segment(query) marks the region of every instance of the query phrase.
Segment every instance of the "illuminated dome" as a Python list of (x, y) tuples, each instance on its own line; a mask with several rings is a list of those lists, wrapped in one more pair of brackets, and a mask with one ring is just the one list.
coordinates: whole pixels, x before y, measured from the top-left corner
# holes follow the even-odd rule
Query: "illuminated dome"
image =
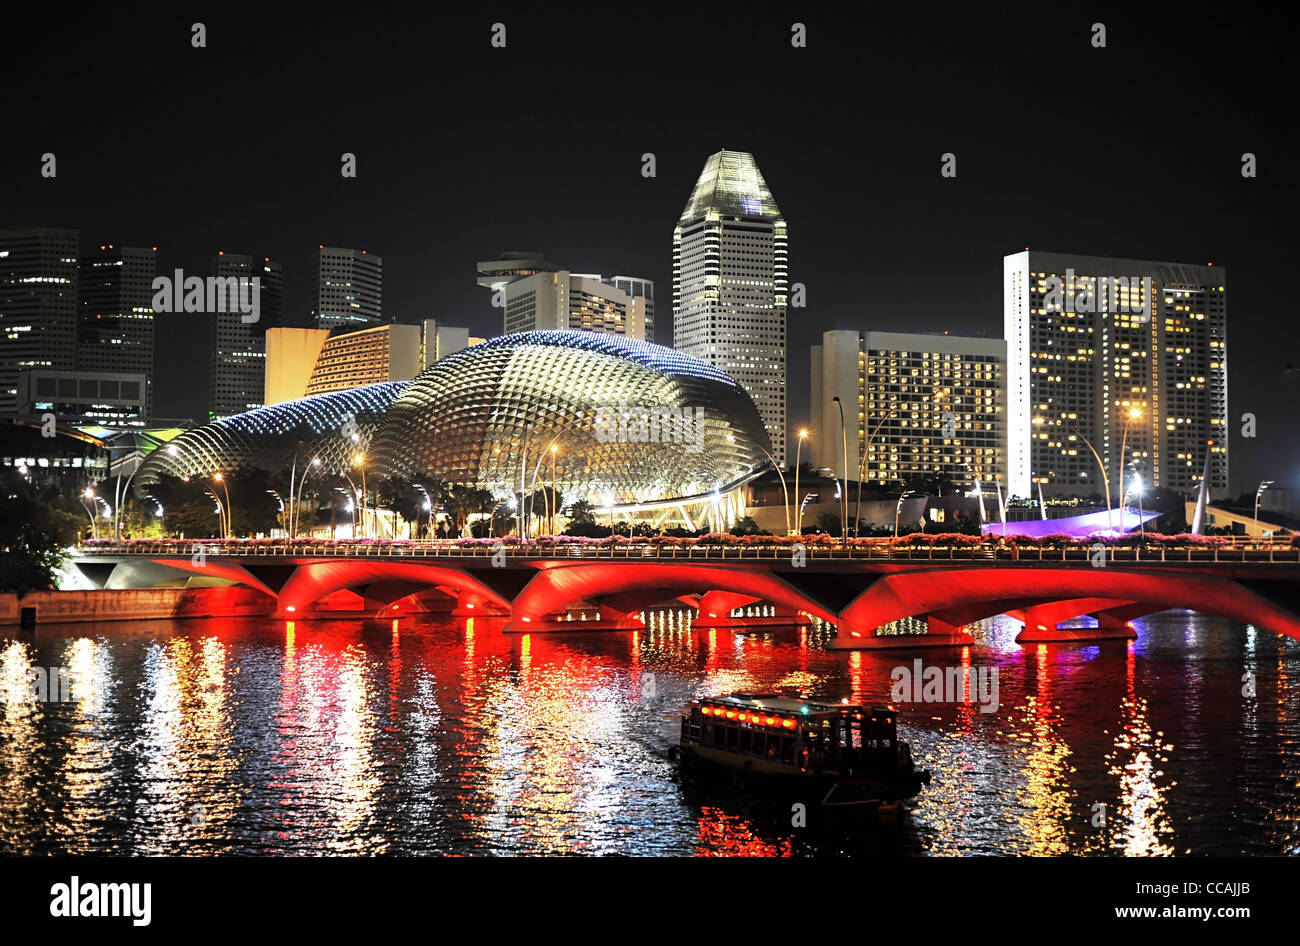
[(521, 477), (529, 490), (551, 484), (552, 472), (566, 504), (582, 498), (597, 506), (647, 504), (726, 493), (755, 476), (765, 464), (768, 439), (755, 404), (737, 382), (705, 362), (661, 346), (609, 334), (573, 331), (544, 331), (501, 336), (456, 353), (426, 368), (394, 401), (370, 448), (375, 464), (403, 478), (430, 477), (487, 488), (499, 496), (520, 490)]
[(296, 451), (300, 464), (318, 456), (327, 469), (346, 467), (349, 455), (371, 439), (391, 402), (409, 382), (386, 382), (262, 407), (198, 427), (171, 440), (168, 445), (153, 452), (135, 475), (136, 488), (141, 494), (164, 474), (177, 477), (210, 475), (213, 471), (229, 471), (245, 465), (273, 472), (290, 469)]

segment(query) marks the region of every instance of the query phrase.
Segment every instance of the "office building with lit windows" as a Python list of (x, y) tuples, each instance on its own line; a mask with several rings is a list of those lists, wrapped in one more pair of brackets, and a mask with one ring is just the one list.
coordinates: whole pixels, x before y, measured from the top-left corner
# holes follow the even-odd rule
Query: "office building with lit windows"
[(239, 305), (227, 304), (224, 311), (207, 313), (209, 333), (209, 411), (212, 418), (229, 417), (263, 405), (265, 401), (266, 333), (281, 322), (283, 277), (280, 264), (265, 257), (228, 253), (221, 251), (211, 262), (213, 276), (226, 279), (259, 279), (257, 319), (250, 321), (251, 313), (242, 312)]
[(556, 330), (587, 331), (619, 335), (637, 340), (646, 340), (647, 299), (632, 295), (603, 279), (599, 274), (580, 274), (561, 270), (552, 272), (543, 272), (510, 281), (504, 288), (504, 333)]
[[(78, 286), (79, 307), (77, 364), (82, 371), (124, 373), (144, 376), (144, 386), (139, 393), (143, 398), (143, 414), (147, 418), (151, 405), (150, 381), (154, 370), (155, 316), (152, 306), (154, 278), (157, 274), (156, 247), (137, 248), (103, 244), (80, 258)], [(135, 392), (121, 400), (123, 404), (135, 401)], [(106, 403), (119, 399), (107, 398)]]
[[(1006, 343), (1000, 339), (917, 333), (829, 331), (811, 353), (811, 413), (809, 439), (802, 448), (803, 458), (854, 483), (862, 472), (864, 484), (880, 486), (925, 480), (950, 482), (960, 489), (1005, 487)], [(840, 407), (833, 399), (838, 396), (844, 412), (844, 432), (841, 436)], [(848, 453), (847, 477), (843, 457), (846, 440)]]
[(22, 371), (33, 368), (72, 370), (76, 368), (78, 300), (78, 231), (72, 229), (35, 228), (0, 231), (0, 414), (13, 415), (18, 409), (18, 381)]
[(311, 317), (314, 328), (330, 330), (342, 326), (353, 329), (359, 329), (382, 322), (382, 258), (366, 251), (321, 245), (317, 254), (311, 306)]
[(1208, 453), (1210, 495), (1220, 498), (1228, 492), (1226, 313), (1226, 274), (1223, 267), (1026, 251), (1004, 257), (1004, 320), (1008, 351), (1007, 450), (1011, 493), (1027, 497), (1038, 483), (1046, 495), (1100, 495), (1108, 491), (1115, 502), (1136, 485), (1164, 487), (1187, 493), (1198, 491)]
[(673, 348), (707, 362), (739, 381), (758, 407), (771, 441), (771, 450), (778, 463), (784, 463), (786, 447), (786, 364), (787, 226), (751, 153), (724, 150), (709, 157), (673, 233)]

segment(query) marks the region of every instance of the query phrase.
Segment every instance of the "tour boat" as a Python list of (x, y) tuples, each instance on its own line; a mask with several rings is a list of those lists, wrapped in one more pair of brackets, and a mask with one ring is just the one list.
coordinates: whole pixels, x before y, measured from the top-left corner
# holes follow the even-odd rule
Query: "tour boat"
[(721, 779), (747, 792), (776, 795), (826, 809), (858, 809), (890, 812), (931, 782), (929, 771), (915, 769), (908, 744), (896, 738), (897, 710), (891, 706), (834, 703), (788, 698), (777, 693), (741, 693), (695, 700), (686, 708), (681, 721), (681, 739), (675, 753), (686, 773)]

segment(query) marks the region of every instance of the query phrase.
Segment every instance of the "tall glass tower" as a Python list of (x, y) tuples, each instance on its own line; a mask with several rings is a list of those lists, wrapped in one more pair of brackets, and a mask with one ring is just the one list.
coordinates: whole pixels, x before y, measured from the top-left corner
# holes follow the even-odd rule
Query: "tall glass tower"
[(750, 153), (723, 150), (709, 157), (674, 231), (673, 344), (677, 350), (704, 360), (736, 379), (755, 401), (770, 439), (774, 459), (784, 464), (786, 441), (786, 366), (787, 226), (755, 161)]

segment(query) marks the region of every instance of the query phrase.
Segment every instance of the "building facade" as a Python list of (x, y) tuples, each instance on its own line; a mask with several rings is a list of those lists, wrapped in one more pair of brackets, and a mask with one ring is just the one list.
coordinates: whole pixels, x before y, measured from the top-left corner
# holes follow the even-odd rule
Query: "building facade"
[(630, 295), (622, 289), (604, 280), (597, 274), (579, 274), (560, 269), (554, 272), (543, 272), (513, 280), (504, 287), (505, 298), (504, 333), (557, 330), (589, 331), (619, 335), (638, 340), (646, 340), (647, 299)]
[(430, 364), (483, 339), (470, 336), (467, 328), (446, 325), (429, 318), (418, 324), (388, 324), (350, 332), (319, 329), (274, 328), (267, 333), (266, 386), (268, 405), (283, 403), (311, 395), (342, 391), (380, 383), (410, 380)]
[[(946, 481), (963, 490), (1006, 483), (1006, 343), (1001, 339), (913, 333), (825, 331), (822, 344), (811, 349), (811, 429), (802, 454), (814, 464), (852, 482), (862, 473), (864, 483), (881, 486), (917, 481)], [(841, 433), (837, 395), (844, 407), (844, 437)], [(846, 469), (843, 458), (846, 440), (849, 461)]]
[(226, 304), (223, 311), (209, 312), (209, 410), (211, 418), (229, 417), (265, 404), (266, 346), (267, 331), (281, 323), (283, 283), (281, 265), (268, 258), (222, 252), (212, 259), (211, 270), (214, 276), (224, 279), (259, 279), (258, 308), (256, 320), (246, 321), (251, 315), (239, 311), (239, 305)]
[(329, 330), (342, 326), (353, 330), (382, 323), (382, 258), (363, 250), (321, 246), (317, 253), (315, 278), (313, 285), (311, 316), (314, 327)]
[(786, 378), (787, 226), (751, 154), (724, 150), (710, 156), (674, 231), (673, 348), (708, 362), (739, 381), (757, 404), (778, 462), (784, 462), (786, 446)]
[(23, 370), (34, 368), (71, 370), (76, 368), (78, 300), (78, 231), (71, 229), (36, 228), (0, 231), (0, 414), (13, 415), (18, 409), (18, 379)]
[(108, 428), (143, 428), (148, 424), (149, 416), (148, 404), (149, 376), (143, 373), (35, 368), (24, 371), (19, 377), (17, 414), (35, 420), (52, 413), (60, 425), (98, 425)]
[[(77, 365), (83, 372), (119, 372), (144, 376), (143, 413), (147, 419), (152, 405), (151, 379), (154, 369), (155, 341), (155, 315), (152, 307), (154, 278), (157, 274), (156, 247), (136, 248), (104, 244), (82, 257), (79, 264), (78, 293), (79, 304)], [(111, 391), (115, 381), (104, 386)]]
[(1036, 482), (1049, 495), (1109, 494), (1115, 499), (1137, 483), (1190, 493), (1198, 490), (1208, 454), (1210, 494), (1219, 498), (1228, 492), (1226, 274), (1222, 267), (1025, 251), (1004, 258), (1004, 319), (1008, 350), (1008, 475), (1012, 494), (1028, 498)]

